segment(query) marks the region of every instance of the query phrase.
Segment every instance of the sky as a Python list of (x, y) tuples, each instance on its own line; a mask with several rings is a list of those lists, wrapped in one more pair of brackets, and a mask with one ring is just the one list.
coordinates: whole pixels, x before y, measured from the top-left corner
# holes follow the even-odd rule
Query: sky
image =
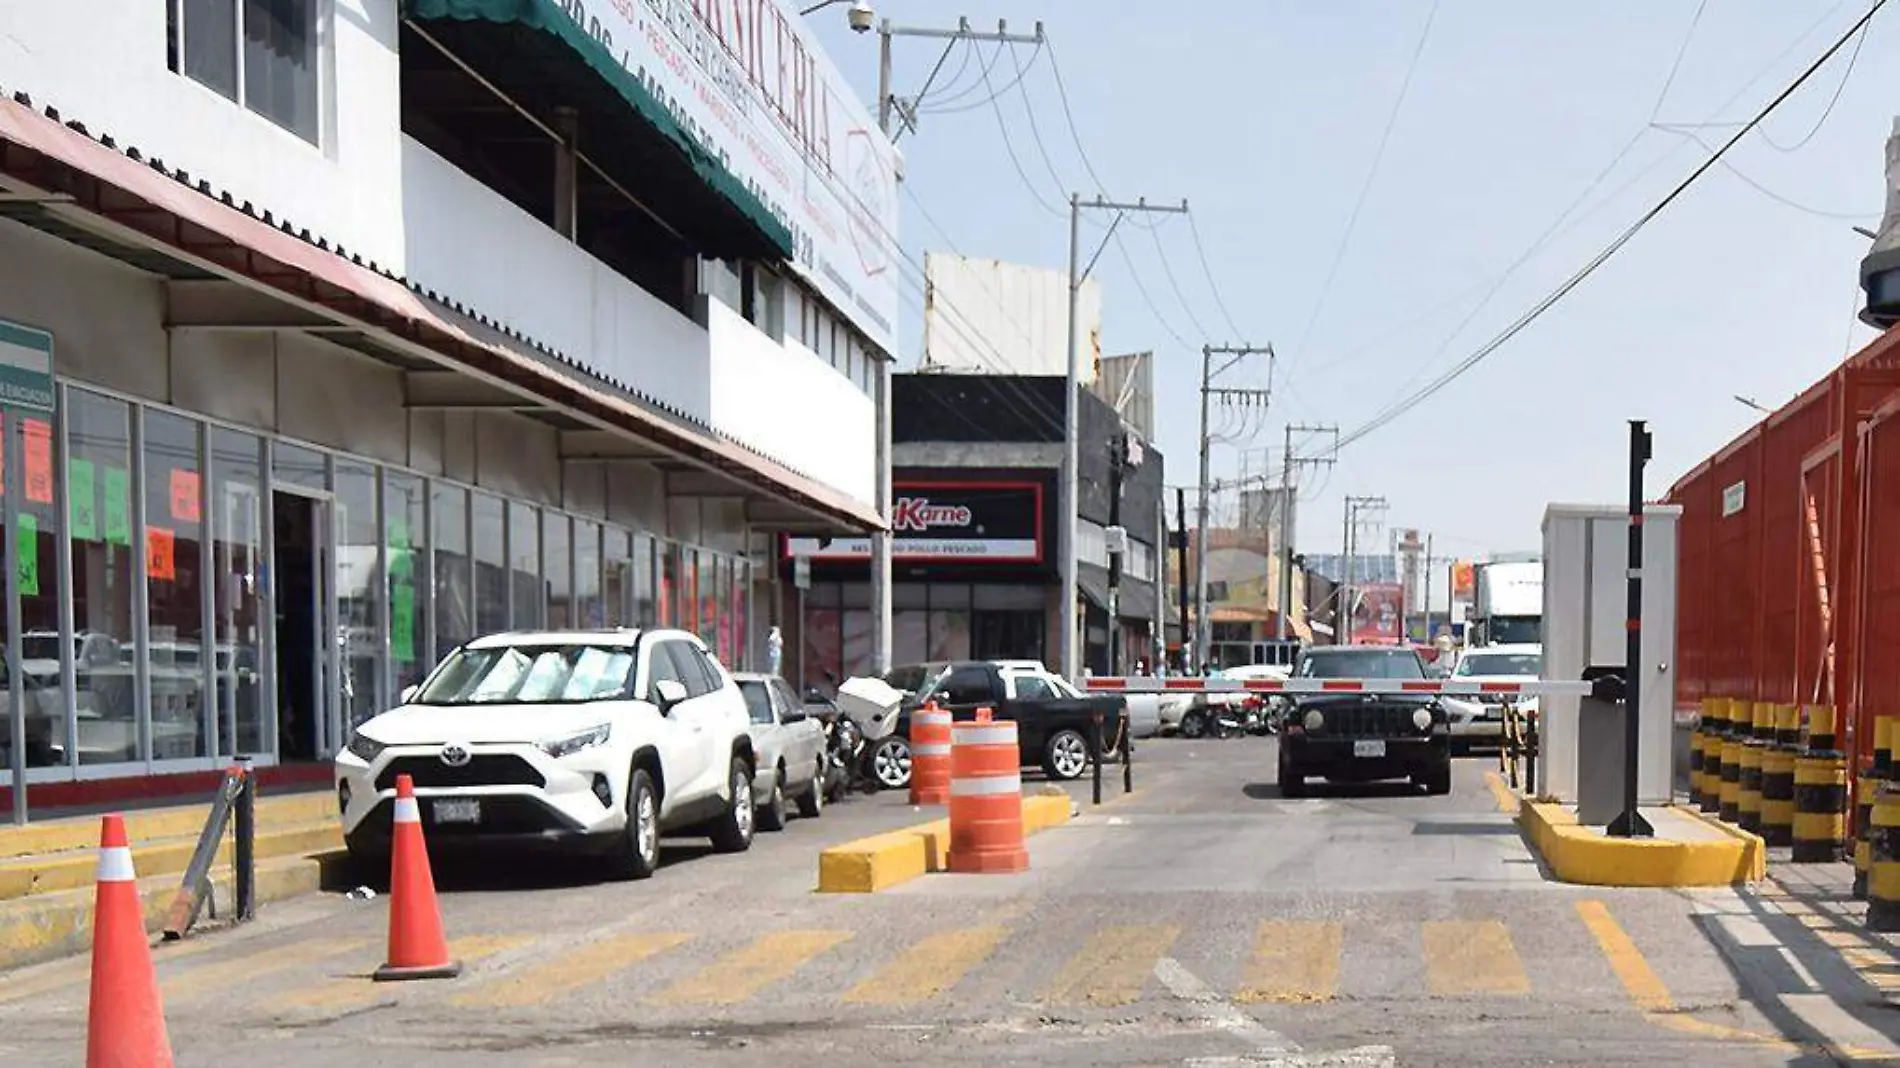
[[(913, 134), (904, 136), (903, 244), (918, 264), (930, 249), (1060, 268), (1067, 264), (1067, 193), (1190, 204), (1195, 228), (1173, 215), (1130, 220), (1100, 258), (1105, 351), (1156, 353), (1156, 424), (1169, 486), (1194, 483), (1200, 345), (1271, 342), (1278, 357), (1243, 360), (1220, 384), (1272, 388), (1271, 406), (1248, 423), (1229, 412), (1212, 458), (1217, 480), (1279, 464), (1284, 423), (1335, 424), (1348, 433), (1497, 336), (1651, 208), (1852, 25), (1872, 0), (1618, 0), (1587, 4), (1513, 0), (1219, 0), (1164, 4), (1099, 0), (878, 0), (877, 13), (907, 26), (1045, 27), (1049, 45), (953, 51)], [(1762, 417), (1734, 395), (1776, 408), (1874, 337), (1855, 317), (1863, 226), (1878, 229), (1885, 198), (1884, 147), (1900, 102), (1900, 65), (1878, 61), (1900, 47), (1900, 4), (1874, 17), (1855, 63), (1853, 42), (1563, 301), (1448, 387), (1302, 477), (1296, 551), (1338, 552), (1344, 494), (1384, 496), (1384, 527), (1421, 529), (1441, 556), (1539, 548), (1547, 502), (1626, 500), (1628, 419), (1648, 419), (1655, 444), (1646, 487), (1653, 497)], [(876, 96), (877, 36), (851, 34), (842, 4), (810, 16), (828, 53), (867, 102)], [(898, 94), (917, 92), (942, 45), (898, 38), (893, 61)], [(920, 330), (920, 285), (905, 281), (902, 367), (915, 361)], [(1110, 216), (1088, 213), (1083, 255), (1099, 243)], [(1069, 94), (1073, 139), (1054, 72)]]

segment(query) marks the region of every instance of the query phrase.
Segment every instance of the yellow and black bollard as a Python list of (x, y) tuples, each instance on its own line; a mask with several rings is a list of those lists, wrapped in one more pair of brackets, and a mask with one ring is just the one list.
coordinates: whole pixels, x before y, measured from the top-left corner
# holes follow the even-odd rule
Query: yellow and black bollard
[(1703, 762), (1702, 740), (1712, 719), (1713, 698), (1703, 697), (1700, 701), (1696, 727), (1690, 737), (1688, 758), (1689, 762), (1690, 803), (1699, 805), (1704, 789), (1702, 766)]
[(1773, 745), (1764, 751), (1762, 765), (1762, 787), (1761, 834), (1767, 846), (1782, 847), (1793, 845), (1795, 770), (1798, 754), (1799, 708), (1792, 704), (1774, 705), (1775, 737)]
[(1836, 862), (1842, 859), (1845, 845), (1847, 785), (1847, 767), (1845, 757), (1837, 751), (1811, 751), (1797, 758), (1794, 773), (1793, 861), (1800, 863)]
[(1748, 723), (1738, 755), (1737, 824), (1743, 830), (1758, 834), (1761, 828), (1763, 758), (1766, 748), (1763, 735), (1772, 735), (1773, 706), (1765, 701), (1749, 704)]
[(1718, 696), (1711, 701), (1711, 718), (1699, 740), (1702, 754), (1703, 778), (1703, 790), (1697, 802), (1701, 812), (1713, 814), (1719, 812), (1721, 785), (1721, 749), (1728, 727), (1727, 719), (1732, 701)]
[(1837, 741), (1835, 712), (1831, 705), (1815, 704), (1807, 707), (1808, 728), (1805, 752), (1815, 754), (1840, 751)]
[(1872, 859), (1870, 833), (1872, 808), (1881, 786), (1892, 773), (1891, 737), (1892, 720), (1885, 716), (1877, 716), (1874, 720), (1872, 763), (1865, 768), (1855, 784), (1855, 827), (1853, 860), (1854, 874), (1852, 893), (1856, 899), (1867, 898)]
[(1748, 726), (1748, 703), (1737, 699), (1732, 699), (1729, 706), (1730, 714), (1726, 724), (1728, 728), (1720, 743), (1719, 773), (1720, 779), (1718, 816), (1722, 821), (1733, 823), (1739, 818), (1740, 756), (1745, 744), (1745, 737)]
[(1900, 931), (1900, 792), (1893, 783), (1884, 782), (1873, 803), (1869, 831), (1870, 857), (1867, 896), (1868, 904), (1866, 920), (1868, 928), (1877, 932)]

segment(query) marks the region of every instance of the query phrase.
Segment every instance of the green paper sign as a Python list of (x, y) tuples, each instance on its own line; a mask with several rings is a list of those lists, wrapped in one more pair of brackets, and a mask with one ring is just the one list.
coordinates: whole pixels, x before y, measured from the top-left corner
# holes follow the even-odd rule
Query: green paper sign
[(17, 532), (19, 595), (25, 597), (36, 597), (40, 593), (39, 570), (38, 520), (36, 515), (23, 511), (17, 517)]
[(129, 473), (124, 469), (107, 465), (104, 471), (103, 484), (104, 495), (103, 508), (103, 522), (105, 541), (129, 547), (133, 543), (129, 519)]
[(405, 584), (396, 586), (392, 592), (391, 609), (391, 639), (392, 653), (399, 662), (411, 662), (415, 661), (415, 596), (413, 588)]
[(69, 463), (68, 482), (70, 531), (73, 538), (86, 541), (98, 540), (96, 512), (95, 471), (92, 461), (74, 457)]

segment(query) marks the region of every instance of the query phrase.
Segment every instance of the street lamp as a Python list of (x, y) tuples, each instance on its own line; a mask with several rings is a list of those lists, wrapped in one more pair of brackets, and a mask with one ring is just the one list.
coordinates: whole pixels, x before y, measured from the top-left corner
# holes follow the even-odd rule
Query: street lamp
[[(862, 0), (855, 0), (848, 11), (848, 23), (851, 29), (859, 33), (869, 32), (875, 24), (875, 14), (870, 5)], [(846, 0), (820, 0), (820, 2), (807, 7), (800, 11), (800, 16), (808, 16), (818, 11), (846, 2)]]

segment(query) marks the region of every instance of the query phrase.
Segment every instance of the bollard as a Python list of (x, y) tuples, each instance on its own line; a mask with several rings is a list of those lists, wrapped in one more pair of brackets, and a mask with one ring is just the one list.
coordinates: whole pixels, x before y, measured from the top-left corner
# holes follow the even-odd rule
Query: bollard
[(1738, 781), (1736, 815), (1734, 822), (1743, 830), (1757, 834), (1761, 827), (1763, 758), (1765, 750), (1764, 731), (1772, 734), (1773, 706), (1764, 702), (1754, 702), (1749, 707), (1749, 724), (1738, 753)]
[(1845, 842), (1845, 811), (1847, 795), (1846, 757), (1836, 751), (1811, 752), (1797, 758), (1794, 774), (1793, 860), (1798, 863), (1836, 862), (1842, 859)]
[(1703, 778), (1703, 741), (1712, 719), (1713, 698), (1705, 697), (1700, 700), (1697, 724), (1690, 737), (1689, 754), (1690, 802), (1699, 805), (1705, 789)]
[(1009, 720), (993, 720), (989, 708), (978, 708), (976, 721), (953, 724), (952, 774), (949, 807), (950, 839), (949, 870), (959, 873), (1008, 873), (1028, 869), (1023, 820), (1017, 723)]
[(1855, 784), (1854, 842), (1853, 853), (1854, 875), (1852, 893), (1856, 899), (1866, 899), (1871, 867), (1870, 823), (1873, 804), (1887, 775), (1891, 770), (1891, 720), (1884, 716), (1876, 716), (1874, 721), (1873, 762), (1863, 769)]
[(1721, 820), (1732, 823), (1737, 821), (1739, 814), (1740, 766), (1739, 762), (1743, 743), (1731, 735), (1723, 739), (1720, 746), (1720, 782), (1718, 815)]
[(1703, 758), (1703, 788), (1696, 802), (1701, 812), (1713, 814), (1719, 811), (1721, 783), (1721, 747), (1727, 730), (1728, 698), (1711, 698), (1711, 719), (1699, 740)]
[(1866, 923), (1870, 930), (1878, 932), (1900, 931), (1900, 792), (1892, 783), (1884, 781), (1872, 806), (1870, 834), (1870, 872), (1868, 882)]
[(1838, 751), (1834, 710), (1831, 705), (1816, 704), (1808, 706), (1807, 712), (1808, 726), (1808, 736), (1806, 746), (1808, 752), (1818, 754)]
[(947, 803), (950, 796), (952, 736), (951, 732), (952, 714), (932, 700), (912, 714), (910, 737), (912, 764), (910, 787), (910, 802), (914, 805), (938, 805)]
[(249, 921), (256, 917), (256, 829), (255, 806), (257, 791), (256, 771), (249, 756), (236, 757), (236, 767), (241, 779), (234, 805), (234, 848), (233, 853), (234, 875), (234, 910), (237, 921)]
[(1132, 737), (1129, 731), (1128, 717), (1124, 715), (1120, 722), (1120, 727), (1122, 743), (1120, 749), (1123, 779), (1124, 794), (1132, 793), (1133, 789), (1132, 756)]
[(1801, 734), (1801, 710), (1797, 704), (1789, 703), (1776, 705), (1776, 713), (1774, 740), (1775, 744), (1791, 752), (1799, 750)]
[(1762, 802), (1759, 832), (1766, 845), (1773, 847), (1791, 846), (1793, 842), (1795, 771), (1798, 756), (1795, 745), (1781, 740), (1790, 734), (1784, 726), (1795, 717), (1796, 709), (1793, 705), (1777, 705), (1775, 709), (1776, 719), (1776, 742), (1764, 751), (1762, 761)]
[(1102, 778), (1101, 755), (1104, 750), (1106, 741), (1103, 729), (1103, 714), (1099, 709), (1093, 712), (1092, 720), (1093, 726), (1091, 743), (1092, 791), (1092, 804), (1099, 806), (1102, 802)]

